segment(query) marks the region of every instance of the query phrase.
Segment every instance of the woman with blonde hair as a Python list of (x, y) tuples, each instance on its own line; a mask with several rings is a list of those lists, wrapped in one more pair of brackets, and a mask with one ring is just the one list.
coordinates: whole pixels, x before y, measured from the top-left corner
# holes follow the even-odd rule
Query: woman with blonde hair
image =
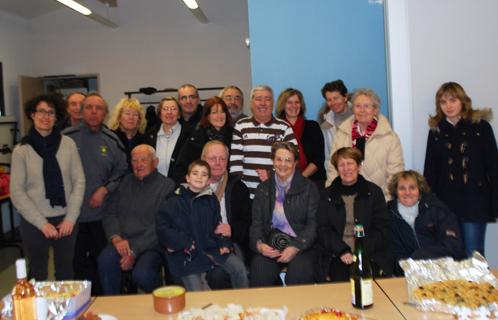
[(498, 215), (498, 156), (496, 140), (492, 128), (488, 122), (491, 118), (491, 109), (476, 110), (472, 108), (471, 98), (467, 95), (462, 86), (454, 82), (447, 82), (440, 87), (435, 96), (436, 114), (429, 119), (430, 128), (425, 159), (424, 174), (431, 189), (458, 217), (467, 255), (470, 256), (475, 249), (484, 255), (486, 223), (494, 222)]
[(118, 136), (124, 147), (130, 170), (131, 168), (131, 150), (136, 146), (143, 144), (150, 144), (147, 137), (144, 133), (147, 123), (145, 116), (145, 112), (139, 101), (133, 98), (122, 98), (114, 108), (113, 114), (108, 122), (108, 127)]

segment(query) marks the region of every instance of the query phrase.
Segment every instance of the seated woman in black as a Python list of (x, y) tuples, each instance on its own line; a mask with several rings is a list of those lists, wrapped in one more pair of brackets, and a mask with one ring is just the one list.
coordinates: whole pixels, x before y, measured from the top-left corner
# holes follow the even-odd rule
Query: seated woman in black
[[(251, 248), (255, 253), (252, 260), (250, 281), (252, 287), (274, 286), (280, 284), (280, 271), (287, 266), (287, 272), (285, 281), (287, 285), (315, 283), (315, 272), (316, 256), (313, 247), (316, 237), (316, 211), (319, 200), (319, 194), (316, 186), (311, 180), (304, 178), (296, 168), (298, 161), (298, 149), (292, 142), (277, 142), (273, 144), (271, 153), (275, 173), (271, 174), (267, 180), (259, 184), (256, 191), (252, 209), (252, 222), (249, 235)], [(272, 231), (279, 230), (280, 242), (277, 237), (271, 237)], [(285, 236), (288, 240), (282, 240)]]
[(366, 238), (366, 251), (370, 259), (375, 276), (390, 274), (392, 265), (390, 254), (390, 222), (383, 192), (377, 185), (364, 179), (359, 173), (361, 168), (362, 155), (359, 150), (349, 147), (339, 148), (332, 156), (331, 161), (339, 175), (333, 180), (332, 184), (322, 192), (317, 215), (318, 235), (319, 244), (323, 249), (320, 261), (320, 268), (324, 276), (335, 282), (349, 280), (349, 274), (350, 266), (353, 262), (354, 238), (354, 224), (360, 224), (364, 226)]
[(388, 202), (388, 206), (391, 216), (392, 238), (392, 251), (394, 262), (394, 275), (403, 275), (402, 270), (399, 265), (400, 260), (409, 258), (418, 259), (429, 259), (443, 257), (452, 257), (456, 259), (461, 259), (465, 257), (457, 217), (434, 195), (429, 192), (429, 187), (423, 176), (415, 171), (410, 170), (400, 172), (394, 175), (388, 187), (393, 200)]

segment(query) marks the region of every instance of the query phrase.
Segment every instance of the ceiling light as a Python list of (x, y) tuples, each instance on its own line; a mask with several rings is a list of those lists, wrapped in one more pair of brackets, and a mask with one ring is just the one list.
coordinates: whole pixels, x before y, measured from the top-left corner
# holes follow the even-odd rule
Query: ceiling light
[(57, 0), (57, 1), (82, 14), (87, 16), (91, 14), (92, 12), (91, 10), (77, 2), (72, 0)]
[(188, 8), (192, 10), (197, 9), (199, 7), (196, 1), (197, 0), (183, 0), (183, 1)]

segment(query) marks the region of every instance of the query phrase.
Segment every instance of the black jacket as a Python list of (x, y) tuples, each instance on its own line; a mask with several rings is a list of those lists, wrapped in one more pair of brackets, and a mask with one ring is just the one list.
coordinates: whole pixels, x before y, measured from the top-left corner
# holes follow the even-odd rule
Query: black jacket
[(138, 132), (136, 134), (132, 139), (128, 139), (128, 138), (125, 132), (124, 132), (120, 130), (122, 129), (118, 128), (116, 130), (112, 130), (117, 136), (120, 140), (124, 146), (128, 164), (131, 172), (131, 152), (133, 148), (139, 145), (144, 144), (152, 144), (149, 140), (149, 138), (146, 134), (142, 134)]
[(219, 140), (225, 144), (229, 149), (231, 144), (233, 128), (226, 126), (219, 131), (211, 126), (204, 128), (199, 128), (193, 132), (191, 136), (185, 141), (178, 154), (174, 170), (171, 177), (174, 179), (177, 184), (185, 181), (185, 177), (188, 167), (191, 162), (200, 158), (204, 146), (208, 141)]
[[(303, 251), (312, 247), (316, 238), (316, 212), (319, 200), (319, 193), (314, 183), (310, 180), (305, 178), (296, 170), (293, 177), (290, 188), (285, 196), (284, 209), (286, 217), (290, 225), (296, 234), (296, 236), (289, 244)], [(256, 246), (258, 241), (266, 242), (265, 241), (272, 228), (272, 219), (275, 202), (275, 178), (272, 173), (267, 181), (260, 183), (257, 188), (253, 202), (252, 211), (252, 222), (250, 230), (250, 241), (251, 249), (258, 253)]]
[[(183, 145), (188, 138), (193, 133), (193, 127), (187, 124), (181, 124), (181, 131), (172, 154), (168, 173), (168, 177), (172, 177), (174, 169), (176, 165), (176, 160)], [(156, 148), (157, 138), (158, 133), (163, 123), (159, 123), (159, 124), (150, 130), (147, 134), (150, 145)]]
[(245, 253), (249, 248), (249, 231), (252, 219), (251, 214), (251, 206), (248, 189), (244, 183), (240, 180), (240, 176), (229, 176), (225, 191), (225, 203), (227, 215), (227, 218), (232, 230), (232, 234), (231, 238), (233, 242), (237, 243)]
[(325, 157), (324, 152), (324, 141), (323, 134), (318, 123), (315, 121), (309, 120), (305, 120), (305, 124), (303, 133), (302, 138), (302, 144), (304, 152), (309, 163), (313, 163), (318, 169), (314, 174), (309, 177), (312, 180), (318, 181), (326, 179), (326, 174), (324, 166)]
[[(392, 268), (390, 242), (390, 220), (382, 190), (376, 185), (366, 180), (360, 175), (358, 177), (358, 192), (354, 202), (354, 217), (355, 223), (362, 224), (364, 228), (366, 237), (366, 251), (371, 261), (386, 274), (391, 274)], [(323, 260), (325, 263), (321, 267), (328, 271), (329, 264), (332, 257), (338, 257), (347, 252), (353, 252), (353, 248), (350, 248), (343, 240), (346, 218), (346, 213), (345, 204), (339, 191), (341, 182), (340, 177), (337, 177), (328, 188), (322, 191), (317, 215), (318, 229), (318, 240), (322, 250)]]
[[(480, 223), (493, 222), (498, 216), (498, 154), (496, 142), (492, 128), (487, 121), (472, 122), (468, 120), (462, 119), (454, 126), (445, 120), (429, 131), (424, 170), (424, 175), (432, 190), (440, 200), (444, 202), (452, 212), (456, 214), (460, 222), (469, 222)], [(476, 111), (478, 116), (483, 111)]]
[(410, 226), (402, 217), (399, 212), (397, 200), (392, 200), (388, 202), (388, 208), (391, 215), (392, 245), (392, 249), (394, 265), (394, 273), (401, 276), (403, 273), (398, 263), (400, 260), (409, 258), (418, 259), (430, 259), (444, 257), (452, 257), (455, 259), (461, 259), (465, 257), (457, 218), (447, 207), (432, 194), (423, 194), (418, 206), (419, 210), (419, 214), (415, 220), (415, 232)]

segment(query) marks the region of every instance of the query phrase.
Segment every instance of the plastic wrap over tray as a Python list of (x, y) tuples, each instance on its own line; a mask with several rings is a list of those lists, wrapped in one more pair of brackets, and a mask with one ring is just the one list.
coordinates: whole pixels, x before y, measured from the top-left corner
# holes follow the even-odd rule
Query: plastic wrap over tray
[[(91, 282), (87, 281), (58, 281), (36, 282), (32, 281), (36, 294), (36, 307), (37, 319), (42, 320), (67, 320), (76, 318), (90, 301), (91, 293)], [(1, 313), (2, 319), (12, 319), (12, 300), (10, 295), (6, 295), (3, 299), (4, 306)]]
[(477, 283), (488, 283), (497, 289), (498, 285), (498, 281), (494, 275), (490, 272), (488, 264), (483, 256), (476, 252), (471, 258), (460, 261), (456, 261), (451, 258), (447, 258), (423, 260), (417, 260), (409, 259), (400, 261), (400, 265), (404, 271), (407, 285), (408, 295), (409, 302), (417, 306), (418, 309), (425, 311), (433, 311), (451, 313), (457, 315), (462, 319), (477, 317), (491, 318), (498, 316), (498, 303), (494, 302), (484, 304), (478, 307), (469, 307), (460, 303), (450, 304), (434, 298), (420, 299), (416, 297), (415, 292), (419, 287), (443, 281), (454, 280), (458, 280), (471, 281)]

